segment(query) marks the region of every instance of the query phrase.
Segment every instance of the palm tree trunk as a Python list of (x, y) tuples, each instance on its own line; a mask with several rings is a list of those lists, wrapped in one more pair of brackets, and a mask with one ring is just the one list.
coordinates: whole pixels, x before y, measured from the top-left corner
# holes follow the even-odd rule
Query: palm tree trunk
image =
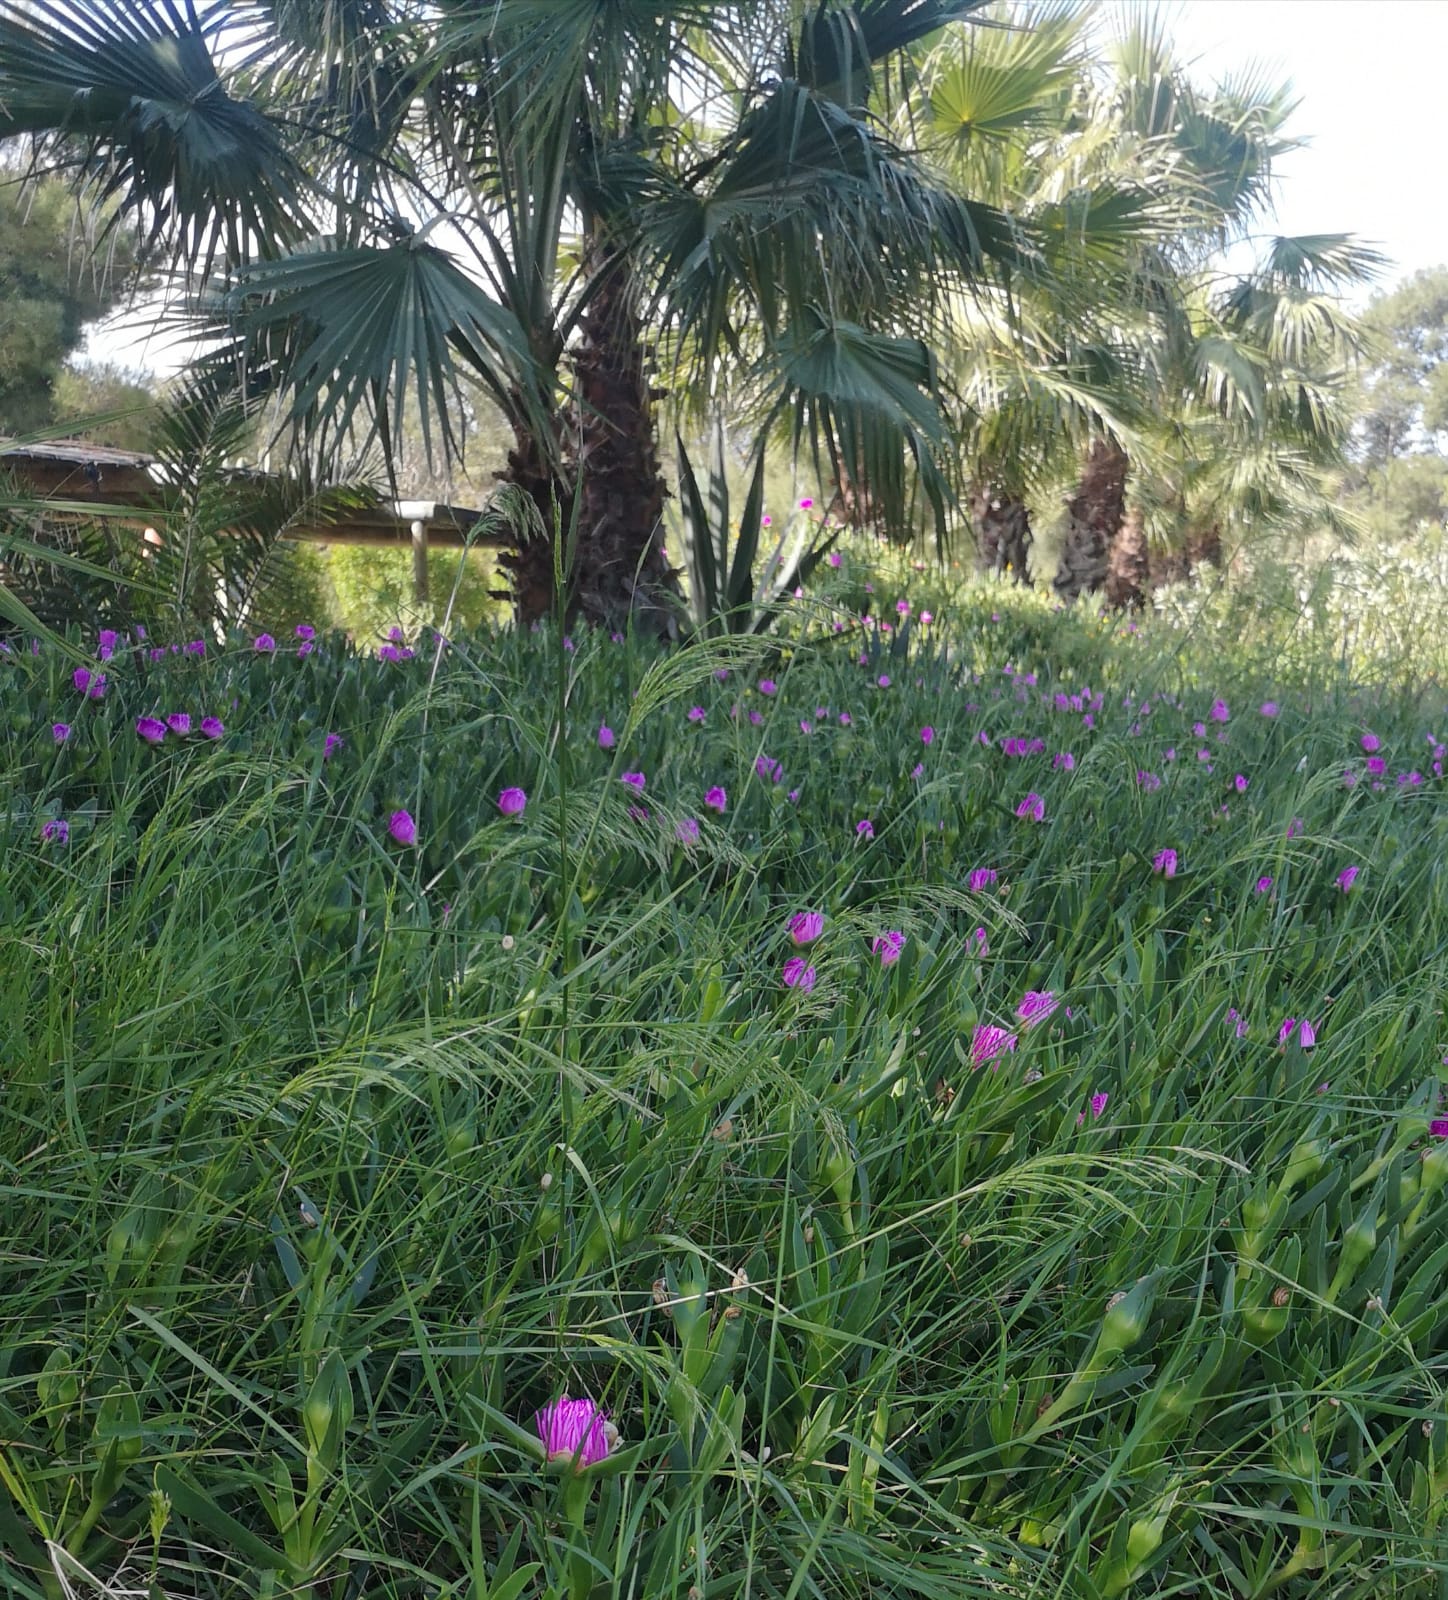
[(1144, 605), (1149, 584), (1150, 557), (1143, 514), (1139, 506), (1132, 506), (1127, 512), (1108, 550), (1108, 570), (1104, 588), (1107, 601), (1114, 609), (1139, 609)]
[(597, 625), (621, 629), (628, 625), (661, 637), (677, 637), (683, 606), (677, 570), (670, 565), (664, 550), (662, 518), (666, 491), (658, 460), (654, 403), (659, 396), (648, 378), (650, 352), (642, 337), (636, 281), (628, 255), (610, 249), (599, 231), (593, 231), (584, 248), (601, 277), (580, 321), (580, 340), (573, 359), (577, 395), (571, 427), (581, 502), (577, 545), (568, 612)]
[(1077, 491), (1068, 502), (1068, 528), (1053, 586), (1061, 597), (1074, 601), (1083, 593), (1094, 593), (1104, 585), (1108, 574), (1110, 544), (1122, 522), (1129, 458), (1116, 442), (1098, 438), (1092, 445)]
[(1034, 584), (1029, 568), (1029, 553), (1033, 540), (1029, 511), (1024, 502), (1008, 494), (1005, 490), (987, 482), (977, 484), (971, 495), (971, 514), (977, 541), (978, 563), (981, 570), (1003, 577), (1008, 570), (1016, 582), (1030, 587)]
[(520, 395), (514, 408), (514, 448), (508, 453), (506, 469), (497, 474), (498, 480), (515, 484), (533, 504), (539, 515), (543, 535), (524, 538), (498, 555), (498, 565), (507, 572), (518, 624), (528, 626), (552, 614), (554, 600), (553, 539), (556, 514), (567, 519), (570, 492), (537, 435), (535, 426), (524, 420), (527, 412)]

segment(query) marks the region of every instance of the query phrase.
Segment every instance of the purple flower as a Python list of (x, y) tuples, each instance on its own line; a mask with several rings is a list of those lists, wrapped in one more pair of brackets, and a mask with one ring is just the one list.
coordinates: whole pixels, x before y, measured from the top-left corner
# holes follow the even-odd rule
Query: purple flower
[(78, 667), (73, 671), (72, 680), (76, 691), (84, 695), (90, 687), (94, 676), (88, 668)]
[(983, 957), (989, 954), (988, 938), (984, 927), (977, 927), (967, 939), (967, 955)]
[(641, 793), (646, 785), (646, 778), (643, 772), (626, 772), (621, 775), (620, 781), (624, 784)]
[(811, 993), (816, 981), (816, 969), (807, 962), (806, 958), (797, 956), (787, 960), (783, 966), (782, 979), (784, 986), (799, 989), (804, 993)]
[(182, 652), (200, 657), (204, 657), (206, 653), (206, 642), (203, 638), (188, 642), (182, 647)]
[(1260, 712), (1263, 717), (1274, 718), (1279, 714), (1279, 708), (1276, 702), (1270, 701), (1264, 701), (1260, 708)]
[(342, 737), (334, 732), (328, 732), (325, 737), (324, 744), (324, 760), (329, 760), (336, 750), (342, 748), (345, 742)]
[(1015, 813), (1018, 818), (1040, 822), (1044, 820), (1045, 810), (1043, 798), (1034, 792), (1029, 792), (1026, 796), (1018, 805)]
[(715, 785), (706, 792), (703, 803), (706, 808), (711, 809), (722, 815), (727, 811), (727, 793), (724, 787)]
[(995, 1062), (1005, 1053), (1014, 1051), (1018, 1042), (1018, 1037), (1004, 1029), (990, 1025), (977, 1025), (973, 1032), (970, 1053), (970, 1064), (973, 1069)]
[(846, 711), (840, 713), (838, 719), (839, 725), (847, 727), (851, 725), (852, 721), (851, 714)]
[(888, 930), (883, 934), (872, 939), (871, 951), (878, 955), (882, 966), (889, 966), (897, 962), (903, 950), (905, 939), (903, 932), (896, 930)]
[(1370, 756), (1366, 763), (1368, 772), (1375, 776), (1381, 776), (1385, 771), (1386, 765), (1385, 758), (1378, 756)]
[(52, 731), (54, 742), (58, 745), (63, 743), (69, 738), (71, 731), (71, 725), (62, 722), (52, 723)]
[(1137, 770), (1136, 781), (1147, 792), (1153, 792), (1161, 789), (1161, 778), (1145, 770)]
[(1299, 1023), (1298, 1019), (1289, 1016), (1285, 1018), (1279, 1030), (1278, 1045), (1286, 1045), (1296, 1032), (1302, 1048), (1307, 1051), (1316, 1045), (1317, 1039), (1314, 1026), (1310, 1020), (1304, 1019)]
[(1361, 747), (1365, 753), (1372, 754), (1380, 749), (1381, 741), (1375, 734), (1368, 732), (1363, 734), (1360, 741)]
[(1048, 1018), (1057, 1008), (1059, 1001), (1051, 991), (1027, 991), (1017, 1008), (1016, 1014), (1025, 1026), (1029, 1027)]
[(628, 805), (627, 813), (631, 820), (638, 822), (645, 822), (649, 820), (650, 813), (647, 808), (634, 805)]
[(394, 624), (389, 627), (387, 634), (387, 638), (394, 643), (399, 644), (403, 643), (405, 639), (405, 635), (402, 627), (398, 624)]
[(758, 690), (762, 695), (771, 696), (775, 694), (777, 690), (777, 686), (773, 679), (765, 678), (759, 681), (758, 686)]
[(1274, 879), (1269, 875), (1263, 875), (1256, 880), (1255, 888), (1255, 892), (1260, 895), (1271, 889)]
[(309, 642), (315, 640), (315, 629), (311, 624), (302, 623), (295, 626), (295, 635), (298, 639)]
[(1053, 759), (1053, 770), (1063, 769), (1069, 771), (1074, 770), (1075, 761), (1073, 752), (1058, 752)]
[(399, 647), (389, 642), (379, 646), (377, 650), (377, 656), (380, 661), (391, 663), (400, 662), (403, 658), (403, 653)]
[(1448, 1139), (1448, 1118), (1438, 1118), (1430, 1121), (1429, 1126), (1429, 1133), (1432, 1138)]
[(680, 843), (689, 844), (698, 842), (700, 835), (700, 825), (697, 819), (688, 816), (677, 823), (675, 829), (675, 837)]
[(137, 719), (136, 732), (141, 739), (154, 746), (162, 743), (167, 733), (167, 725), (155, 717), (144, 716)]
[(1229, 710), (1226, 702), (1219, 697), (1213, 702), (1210, 712), (1211, 719), (1223, 724), (1229, 720)]
[(276, 647), (274, 638), (268, 633), (262, 633), (255, 637), (253, 644), (254, 650), (261, 653), (270, 653), (275, 651)]
[(417, 831), (414, 819), (407, 810), (402, 809), (391, 813), (388, 824), (388, 830), (392, 837), (398, 844), (409, 847), (415, 845), (417, 838)]
[(1286, 832), (1286, 837), (1289, 841), (1301, 834), (1303, 830), (1303, 823), (1301, 819), (1294, 817), (1289, 822)]
[(822, 935), (824, 923), (823, 914), (816, 911), (803, 911), (792, 914), (788, 926), (790, 941), (797, 947), (805, 947), (818, 940)]
[(813, 508), (814, 502), (811, 497), (803, 497), (798, 502), (800, 509), (807, 510)]
[(568, 1463), (580, 1468), (589, 1467), (606, 1458), (611, 1448), (605, 1414), (593, 1400), (585, 1398), (572, 1400), (565, 1394), (538, 1412), (534, 1423), (550, 1463)]
[(928, 746), (933, 743), (935, 735), (933, 727), (928, 724), (920, 729), (920, 738), (923, 744)]
[(1178, 856), (1176, 850), (1169, 848), (1163, 848), (1153, 859), (1153, 870), (1168, 879), (1173, 878), (1176, 874), (1178, 867)]
[(1346, 893), (1351, 890), (1360, 870), (1357, 865), (1350, 865), (1338, 873), (1335, 881), (1340, 890)]
[(971, 892), (983, 892), (995, 886), (998, 881), (998, 873), (996, 869), (979, 867), (971, 871), (968, 880), (968, 887)]
[(928, 610), (920, 612), (919, 619), (922, 625), (930, 625), (933, 621), (933, 614)]
[(607, 724), (601, 724), (598, 731), (597, 740), (599, 747), (606, 750), (614, 748), (617, 740), (613, 731)]
[(833, 568), (839, 568), (842, 561), (842, 557), (839, 551), (831, 551), (828, 557), (828, 564)]
[(202, 719), (200, 725), (201, 732), (209, 739), (218, 740), (222, 738), (225, 732), (224, 725), (221, 720), (213, 716), (209, 716)]
[(68, 843), (70, 832), (70, 826), (67, 820), (59, 818), (48, 820), (42, 825), (41, 834), (43, 842), (63, 844)]
[(98, 654), (101, 661), (112, 659), (119, 637), (118, 631), (109, 629), (100, 629), (98, 636)]
[(888, 674), (880, 674), (877, 680), (878, 686), (882, 689), (890, 688), (891, 680)]
[(1102, 1090), (1092, 1094), (1089, 1102), (1090, 1110), (1093, 1120), (1098, 1119), (1105, 1111), (1110, 1095)]
[(871, 819), (862, 819), (857, 822), (855, 831), (860, 838), (870, 840), (874, 839), (874, 828)]
[(314, 651), (315, 647), (315, 641), (309, 639), (301, 642), (298, 646), (296, 653), (298, 659), (304, 659)]
[(528, 798), (526, 792), (520, 787), (507, 787), (500, 792), (497, 803), (500, 811), (504, 816), (516, 816), (521, 814), (526, 807)]
[(1233, 780), (1236, 791), (1240, 793), (1245, 793), (1249, 785), (1249, 781), (1243, 774), (1237, 773)]

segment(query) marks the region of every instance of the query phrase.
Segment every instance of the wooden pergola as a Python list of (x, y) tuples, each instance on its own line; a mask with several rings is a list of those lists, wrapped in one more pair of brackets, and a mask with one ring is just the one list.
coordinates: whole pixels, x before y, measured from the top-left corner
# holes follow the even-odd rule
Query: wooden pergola
[[(0, 438), (0, 468), (26, 496), (53, 503), (53, 515), (73, 520), (93, 518), (152, 530), (165, 516), (155, 457), (72, 438), (25, 444)], [(290, 527), (283, 537), (297, 542), (412, 549), (414, 599), (420, 603), (428, 599), (427, 554), (431, 547), (500, 546), (503, 541), (495, 533), (475, 531), (483, 511), (430, 500), (400, 500), (361, 507), (333, 520)]]

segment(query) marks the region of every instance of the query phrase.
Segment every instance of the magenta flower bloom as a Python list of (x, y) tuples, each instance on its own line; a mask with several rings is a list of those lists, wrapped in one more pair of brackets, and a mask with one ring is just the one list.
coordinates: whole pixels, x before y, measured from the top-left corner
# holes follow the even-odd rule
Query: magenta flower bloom
[(896, 930), (887, 930), (883, 935), (873, 938), (871, 946), (872, 953), (878, 954), (882, 966), (889, 966), (897, 962), (903, 950), (905, 939), (903, 932)]
[(1093, 1120), (1098, 1119), (1105, 1111), (1110, 1095), (1102, 1090), (1091, 1095), (1089, 1103)]
[(136, 726), (137, 735), (144, 741), (154, 746), (162, 743), (168, 731), (165, 723), (154, 717), (144, 716), (137, 719)]
[(862, 819), (856, 823), (856, 832), (859, 837), (871, 841), (874, 837), (873, 822), (869, 819)]
[(1211, 719), (1223, 724), (1229, 720), (1229, 710), (1226, 702), (1219, 697), (1213, 702), (1210, 712)]
[(1448, 1139), (1448, 1118), (1438, 1118), (1430, 1121), (1429, 1128), (1429, 1133), (1432, 1138)]
[(933, 615), (928, 609), (920, 613), (919, 619), (922, 625), (930, 625), (933, 621)]
[(1279, 712), (1279, 708), (1276, 702), (1270, 701), (1265, 701), (1260, 708), (1260, 712), (1263, 717), (1270, 718), (1275, 718)]
[(1043, 798), (1034, 792), (1029, 792), (1023, 800), (1018, 804), (1015, 814), (1019, 818), (1040, 822), (1044, 820), (1045, 809)]
[(204, 657), (206, 653), (206, 642), (204, 638), (188, 642), (182, 647), (182, 652), (200, 657)]
[(302, 623), (295, 626), (295, 635), (299, 640), (311, 642), (315, 639), (315, 629), (311, 624)]
[(597, 740), (599, 747), (606, 750), (614, 748), (617, 740), (613, 731), (607, 724), (601, 724), (597, 736)]
[(1018, 1037), (1004, 1029), (990, 1025), (977, 1025), (973, 1031), (970, 1053), (970, 1061), (972, 1069), (997, 1062), (1003, 1054), (1014, 1051), (1018, 1042)]
[(782, 975), (783, 985), (789, 988), (797, 988), (803, 993), (811, 993), (816, 981), (816, 969), (807, 962), (806, 958), (797, 956), (787, 960), (784, 965)]
[(58, 818), (45, 821), (41, 831), (42, 842), (49, 843), (66, 844), (69, 840), (70, 826), (67, 820)]
[(908, 615), (911, 609), (911, 604), (907, 598), (901, 598), (897, 600), (895, 608), (899, 616), (904, 617)]
[(335, 751), (343, 747), (345, 742), (342, 737), (334, 732), (328, 732), (325, 737), (324, 744), (324, 760), (331, 758)]
[(1056, 996), (1050, 991), (1027, 991), (1017, 1008), (1016, 1014), (1025, 1026), (1029, 1027), (1048, 1018), (1057, 1009), (1059, 1002)]
[(590, 1398), (572, 1400), (565, 1394), (536, 1413), (535, 1424), (549, 1463), (566, 1463), (585, 1468), (605, 1459), (609, 1453), (610, 1443), (606, 1427), (607, 1415)]
[(842, 563), (842, 557), (840, 551), (830, 551), (828, 558), (828, 564), (833, 568), (839, 568)]
[(1269, 875), (1263, 875), (1256, 881), (1255, 892), (1260, 895), (1271, 889), (1274, 879)]
[(94, 676), (88, 668), (78, 667), (73, 671), (72, 680), (76, 691), (84, 695), (90, 687)]
[(1240, 793), (1245, 793), (1249, 785), (1249, 781), (1243, 774), (1237, 773), (1233, 780), (1235, 789)]
[(727, 793), (724, 787), (715, 785), (709, 789), (704, 798), (704, 806), (715, 811), (722, 816), (727, 811)]
[(1303, 832), (1303, 823), (1301, 819), (1294, 817), (1289, 822), (1286, 832), (1286, 837), (1289, 841), (1298, 836)]
[(52, 731), (54, 742), (58, 745), (63, 743), (69, 738), (71, 731), (71, 725), (62, 722), (52, 723)]
[(811, 509), (815, 503), (811, 497), (802, 497), (799, 501), (799, 505), (800, 509), (805, 510)]
[(203, 735), (209, 739), (218, 740), (223, 737), (225, 730), (224, 725), (221, 720), (213, 716), (201, 719), (200, 728)]
[(1357, 865), (1350, 865), (1342, 870), (1337, 876), (1335, 881), (1340, 890), (1345, 893), (1351, 890), (1360, 870)]
[(298, 646), (296, 653), (297, 659), (304, 659), (314, 651), (315, 647), (315, 640), (303, 640)]
[(880, 674), (877, 680), (878, 685), (882, 690), (891, 686), (891, 680), (888, 674)]
[(769, 779), (776, 784), (782, 781), (783, 775), (782, 763), (761, 753), (755, 760), (755, 771), (758, 776)]
[(398, 844), (409, 847), (415, 845), (417, 838), (417, 831), (414, 819), (407, 810), (402, 809), (391, 813), (388, 824), (388, 830), (392, 837)]
[(528, 798), (524, 790), (517, 787), (506, 787), (499, 795), (497, 805), (502, 814), (509, 817), (520, 815), (526, 807)]
[(1317, 1041), (1315, 1028), (1310, 1020), (1304, 1019), (1299, 1023), (1298, 1018), (1286, 1017), (1280, 1027), (1278, 1041), (1279, 1045), (1286, 1045), (1296, 1032), (1302, 1048), (1306, 1050), (1313, 1048)]
[(113, 657), (119, 637), (117, 630), (101, 629), (98, 634), (98, 657), (103, 661), (109, 660)]
[(675, 838), (681, 843), (688, 844), (697, 843), (700, 837), (700, 825), (697, 819), (688, 816), (677, 823), (675, 829)]
[(1378, 756), (1370, 756), (1366, 763), (1368, 772), (1374, 776), (1381, 776), (1385, 772), (1386, 766), (1385, 758)]
[(989, 954), (988, 938), (984, 927), (977, 927), (967, 940), (967, 955), (983, 957)]
[(262, 633), (255, 637), (253, 644), (254, 650), (260, 653), (273, 653), (276, 648), (275, 639), (268, 633)]
[(377, 650), (377, 656), (380, 661), (391, 663), (400, 662), (403, 658), (403, 654), (400, 648), (394, 644), (386, 643), (379, 646)]
[(933, 726), (927, 725), (920, 729), (920, 738), (923, 744), (928, 746), (932, 744), (935, 736)]
[(968, 888), (973, 892), (983, 892), (995, 886), (998, 881), (998, 870), (980, 867), (972, 870), (968, 879)]
[(851, 715), (847, 711), (840, 713), (838, 720), (840, 725), (847, 727), (851, 725), (852, 721)]
[(805, 947), (817, 941), (822, 935), (824, 923), (823, 914), (816, 911), (796, 912), (790, 919), (788, 926), (789, 937), (796, 947)]
[(642, 792), (646, 785), (646, 776), (641, 772), (626, 772), (621, 775), (621, 782), (638, 792)]
[(775, 694), (777, 690), (777, 686), (773, 679), (766, 678), (759, 681), (758, 688), (760, 693), (767, 696), (771, 696)]
[(1361, 747), (1365, 753), (1371, 754), (1379, 750), (1381, 741), (1375, 734), (1368, 732), (1363, 734), (1360, 741)]
[(186, 713), (172, 713), (167, 716), (165, 720), (170, 731), (180, 737), (189, 736), (191, 729), (191, 716)]
[(1175, 877), (1178, 868), (1178, 856), (1176, 850), (1169, 848), (1163, 848), (1153, 859), (1153, 870), (1168, 879)]

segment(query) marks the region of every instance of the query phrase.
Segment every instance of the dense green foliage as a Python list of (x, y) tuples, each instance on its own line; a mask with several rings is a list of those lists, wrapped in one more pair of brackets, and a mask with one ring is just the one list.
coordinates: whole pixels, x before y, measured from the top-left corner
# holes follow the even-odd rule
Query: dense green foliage
[[(9, 1595), (56, 1595), (56, 1567), (171, 1596), (886, 1596), (1443, 1595), (1448, 1531), (1448, 1112), (1448, 841), (1442, 696), (1353, 690), (1328, 639), (1281, 685), (1246, 650), (1162, 626), (1120, 631), (982, 590), (888, 631), (821, 621), (793, 642), (728, 639), (668, 655), (602, 634), (471, 637), (385, 661), (326, 643), (174, 653), (117, 641), (102, 699), (83, 698), (57, 651), (0, 658), (0, 1216), (0, 1538)], [(597, 1397), (621, 1435), (599, 1466), (545, 1471), (532, 1414), (560, 1392)], [(829, 581), (897, 622), (896, 590), (848, 556)], [(186, 711), (193, 731), (144, 742), (136, 719)], [(1032, 1024), (1015, 1019), (1026, 992), (1052, 991), (1057, 1008)], [(795, 950), (790, 917), (823, 912), (823, 937)], [(814, 987), (782, 982), (787, 958), (815, 969)], [(1019, 1036), (985, 1066), (987, 1026)], [(521, 815), (498, 808), (505, 787), (528, 792)], [(415, 845), (388, 831), (406, 809)]]

